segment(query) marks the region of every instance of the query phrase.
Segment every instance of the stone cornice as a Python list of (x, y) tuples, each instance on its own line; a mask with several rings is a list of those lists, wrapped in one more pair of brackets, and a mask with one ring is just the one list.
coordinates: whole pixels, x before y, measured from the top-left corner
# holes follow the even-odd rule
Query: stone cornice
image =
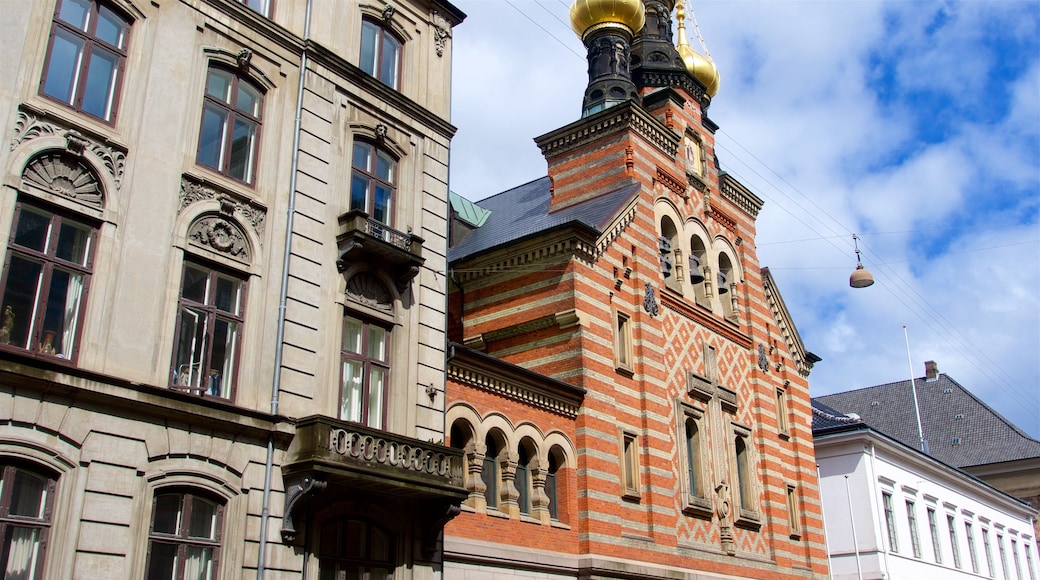
[(524, 267), (543, 262), (547, 259), (563, 255), (575, 257), (589, 263), (598, 256), (602, 242), (587, 234), (588, 228), (579, 228), (580, 224), (573, 223), (568, 225), (555, 236), (548, 232), (540, 232), (538, 244), (521, 244), (514, 242), (498, 246), (507, 250), (493, 252), (473, 261), (456, 263), (451, 266), (456, 280), (461, 283), (509, 271), (518, 267)]
[(798, 373), (804, 377), (808, 377), (813, 367), (813, 360), (808, 356), (807, 351), (794, 324), (789, 312), (777, 288), (774, 280), (768, 268), (762, 268), (762, 278), (764, 294), (777, 328), (787, 345), (795, 364)]
[(674, 158), (677, 154), (681, 137), (658, 120), (633, 101), (627, 101), (548, 133), (535, 138), (535, 142), (547, 158), (563, 154), (590, 143), (625, 131), (629, 131), (639, 136), (665, 154), (669, 158)]
[(721, 196), (729, 201), (753, 218), (757, 219), (758, 214), (764, 205), (764, 201), (758, 197), (729, 174), (723, 172), (719, 179)]
[(572, 419), (576, 417), (585, 395), (584, 389), (527, 370), (512, 364), (478, 352), (456, 345), (452, 345), (447, 372), (448, 379), (470, 387), (481, 389), (528, 405)]

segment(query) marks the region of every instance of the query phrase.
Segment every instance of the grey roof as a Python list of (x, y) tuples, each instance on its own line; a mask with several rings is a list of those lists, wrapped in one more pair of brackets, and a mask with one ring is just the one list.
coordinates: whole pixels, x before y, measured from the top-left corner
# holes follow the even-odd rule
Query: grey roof
[(811, 399), (812, 415), (812, 429), (814, 436), (833, 432), (867, 428), (866, 424), (858, 417), (851, 417), (820, 402), (817, 398)]
[[(958, 467), (967, 467), (1040, 457), (1040, 441), (1033, 439), (947, 375), (939, 374), (935, 380), (915, 379), (923, 433), (931, 455), (942, 462)], [(855, 413), (871, 427), (913, 448), (920, 448), (912, 392), (909, 380), (902, 381), (817, 397), (813, 400), (846, 414)]]
[(449, 251), (449, 262), (460, 260), (484, 251), (568, 224), (574, 224), (592, 229), (597, 233), (601, 233), (603, 228), (639, 190), (640, 184), (632, 182), (612, 191), (577, 204), (549, 213), (550, 191), (550, 181), (547, 176), (492, 196), (475, 204), (489, 214), (482, 225)]

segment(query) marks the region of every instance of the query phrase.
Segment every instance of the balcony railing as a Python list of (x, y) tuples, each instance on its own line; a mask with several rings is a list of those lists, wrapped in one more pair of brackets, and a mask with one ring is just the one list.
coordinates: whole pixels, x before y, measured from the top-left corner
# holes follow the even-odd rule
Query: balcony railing
[(337, 239), (339, 254), (337, 265), (341, 272), (346, 270), (350, 264), (357, 262), (366, 262), (377, 265), (388, 272), (396, 281), (400, 291), (417, 274), (424, 261), (422, 254), (424, 239), (410, 232), (402, 232), (371, 218), (363, 211), (353, 210), (339, 216), (339, 228)]

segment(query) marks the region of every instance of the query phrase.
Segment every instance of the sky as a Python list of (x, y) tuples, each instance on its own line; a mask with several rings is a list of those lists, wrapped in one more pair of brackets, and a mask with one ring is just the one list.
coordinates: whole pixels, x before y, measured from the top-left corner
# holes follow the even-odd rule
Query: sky
[[(766, 201), (756, 223), (759, 263), (771, 269), (806, 348), (821, 357), (808, 379), (813, 397), (924, 375), (924, 361), (935, 360), (940, 369), (1034, 438), (1040, 439), (1040, 1), (822, 0), (720, 0), (688, 3), (723, 80), (707, 114), (718, 126), (715, 151), (722, 167)], [(452, 123), (458, 128), (451, 151), (450, 189), (475, 201), (546, 175), (546, 163), (532, 138), (578, 120), (586, 81), (585, 49), (568, 24), (569, 0), (453, 0), (469, 17), (453, 31)], [(877, 282), (867, 289), (851, 289), (847, 281), (856, 263), (852, 234), (858, 234), (863, 263)], [(689, 16), (687, 22), (691, 46), (703, 52)]]

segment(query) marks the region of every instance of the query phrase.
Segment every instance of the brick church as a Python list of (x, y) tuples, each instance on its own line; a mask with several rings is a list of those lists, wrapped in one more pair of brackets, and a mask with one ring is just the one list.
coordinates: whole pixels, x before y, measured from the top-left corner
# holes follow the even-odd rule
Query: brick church
[[(768, 269), (759, 265), (756, 249), (756, 219), (764, 201), (719, 168), (708, 108), (720, 85), (714, 62), (692, 50), (686, 39), (684, 7), (671, 0), (576, 0), (569, 16), (588, 51), (589, 80), (580, 120), (534, 139), (547, 161), (548, 175), (474, 203), (453, 194), (448, 260), (449, 298), (446, 430), (449, 446), (463, 450), (467, 497), (444, 531), (444, 574), (452, 578), (494, 578), (517, 575), (526, 578), (814, 578), (828, 575), (812, 435), (808, 375), (817, 357), (805, 349)], [(678, 40), (672, 40), (673, 16), (678, 22)]]

